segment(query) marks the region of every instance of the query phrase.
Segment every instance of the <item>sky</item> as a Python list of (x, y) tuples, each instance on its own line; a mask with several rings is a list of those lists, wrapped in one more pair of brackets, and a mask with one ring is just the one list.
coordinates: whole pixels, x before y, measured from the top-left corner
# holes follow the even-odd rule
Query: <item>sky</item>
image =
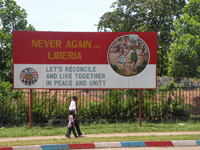
[(94, 25), (100, 21), (100, 17), (105, 13), (107, 12), (111, 12), (114, 8), (110, 8), (111, 4), (117, 0), (15, 0), (20, 7), (25, 9), (28, 15), (27, 17), (28, 23), (34, 26), (37, 31), (53, 31), (76, 32), (97, 32), (97, 26)]

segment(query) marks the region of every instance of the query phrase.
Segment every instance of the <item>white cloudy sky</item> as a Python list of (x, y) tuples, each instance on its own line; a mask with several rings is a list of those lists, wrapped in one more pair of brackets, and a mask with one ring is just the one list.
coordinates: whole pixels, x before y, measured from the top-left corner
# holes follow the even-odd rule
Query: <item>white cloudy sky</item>
[(93, 25), (98, 23), (99, 21), (101, 16), (105, 13), (114, 9), (110, 8), (111, 4), (117, 0), (15, 0), (19, 6), (25, 9), (28, 14), (28, 15), (27, 19), (29, 24), (31, 24), (35, 27), (37, 31), (58, 31), (81, 32), (96, 32), (98, 27)]

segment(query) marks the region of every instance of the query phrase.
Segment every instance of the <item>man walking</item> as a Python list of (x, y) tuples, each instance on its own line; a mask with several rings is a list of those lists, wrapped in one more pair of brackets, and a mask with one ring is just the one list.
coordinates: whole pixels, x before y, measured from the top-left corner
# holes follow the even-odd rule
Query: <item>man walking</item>
[(83, 135), (80, 130), (78, 119), (77, 112), (78, 114), (77, 104), (76, 100), (77, 102), (77, 96), (75, 95), (74, 94), (73, 99), (70, 103), (69, 110), (69, 112), (72, 111), (76, 112), (74, 114), (76, 115), (73, 116), (75, 120), (74, 121), (75, 127), (77, 131), (79, 136)]

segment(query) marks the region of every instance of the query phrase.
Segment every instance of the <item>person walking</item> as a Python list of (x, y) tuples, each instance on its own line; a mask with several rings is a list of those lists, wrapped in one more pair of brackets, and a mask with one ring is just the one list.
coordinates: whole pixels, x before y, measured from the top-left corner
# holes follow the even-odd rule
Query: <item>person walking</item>
[(68, 130), (66, 135), (65, 136), (65, 137), (70, 138), (71, 131), (73, 131), (73, 133), (76, 139), (78, 137), (75, 131), (74, 124), (74, 119), (73, 114), (74, 116), (74, 111), (70, 111), (70, 113), (68, 119), (69, 120), (68, 125)]
[(77, 101), (76, 103), (77, 99), (77, 96), (75, 95), (74, 94), (73, 99), (70, 103), (69, 109), (69, 113), (70, 111), (74, 111), (74, 115), (73, 118), (74, 116), (74, 121), (75, 127), (77, 131), (78, 135), (79, 136), (83, 135), (83, 132), (82, 134), (79, 126), (78, 116), (77, 115), (78, 111), (77, 106)]

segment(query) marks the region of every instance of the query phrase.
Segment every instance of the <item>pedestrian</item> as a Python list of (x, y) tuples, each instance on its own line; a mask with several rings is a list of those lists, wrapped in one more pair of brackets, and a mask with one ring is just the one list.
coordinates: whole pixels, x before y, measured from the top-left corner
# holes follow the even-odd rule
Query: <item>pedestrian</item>
[(71, 131), (73, 131), (73, 133), (76, 139), (78, 137), (75, 131), (74, 124), (74, 117), (73, 116), (75, 112), (71, 110), (68, 118), (69, 122), (68, 123), (68, 129), (67, 133), (65, 137), (70, 138)]
[(78, 135), (79, 136), (83, 135), (83, 132), (82, 134), (79, 126), (78, 116), (77, 115), (78, 111), (77, 106), (77, 101), (76, 103), (77, 99), (77, 96), (75, 95), (74, 94), (73, 99), (70, 103), (69, 109), (69, 113), (71, 110), (75, 112), (73, 116), (74, 117), (74, 121), (75, 127), (77, 131)]

